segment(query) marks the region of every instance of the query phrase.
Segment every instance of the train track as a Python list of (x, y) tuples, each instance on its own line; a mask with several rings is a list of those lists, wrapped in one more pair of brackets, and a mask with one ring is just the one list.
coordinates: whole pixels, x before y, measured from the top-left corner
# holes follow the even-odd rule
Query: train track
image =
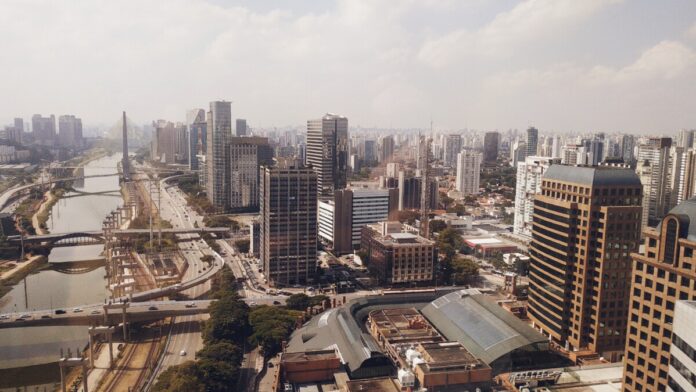
[[(152, 370), (154, 370), (156, 364), (151, 363), (156, 354), (158, 346), (162, 336), (162, 327), (160, 323), (158, 331), (155, 335), (151, 340), (150, 345), (147, 356), (144, 362), (143, 368), (139, 374), (134, 386), (133, 390), (140, 391), (144, 385), (144, 383), (147, 379), (146, 375), (150, 375)], [(149, 368), (151, 371), (149, 373), (148, 370)]]
[(128, 344), (124, 351), (126, 352), (121, 359), (120, 363), (115, 370), (112, 377), (99, 389), (103, 391), (116, 391), (120, 380), (124, 375), (136, 351), (136, 344)]

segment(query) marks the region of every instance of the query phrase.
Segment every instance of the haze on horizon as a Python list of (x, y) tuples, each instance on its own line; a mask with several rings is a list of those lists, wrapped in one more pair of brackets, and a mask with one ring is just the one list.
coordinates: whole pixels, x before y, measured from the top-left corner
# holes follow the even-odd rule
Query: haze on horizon
[(233, 100), (233, 116), (246, 118), (255, 126), (299, 125), (327, 111), (349, 116), (351, 126), (408, 128), (428, 126), (432, 117), (438, 129), (521, 129), (531, 124), (543, 131), (619, 131), (633, 133), (671, 133), (680, 128), (696, 128), (696, 2), (687, 0), (649, 1), (593, 0), (417, 1), (357, 0), (276, 2), (270, 1), (185, 0), (127, 1), (9, 0), (0, 5), (0, 39), (2, 87), (0, 98), (0, 126), (18, 115), (27, 119), (34, 113), (79, 115), (86, 125), (116, 123), (122, 109), (139, 124), (157, 119), (184, 120), (187, 109), (206, 106), (210, 100)]

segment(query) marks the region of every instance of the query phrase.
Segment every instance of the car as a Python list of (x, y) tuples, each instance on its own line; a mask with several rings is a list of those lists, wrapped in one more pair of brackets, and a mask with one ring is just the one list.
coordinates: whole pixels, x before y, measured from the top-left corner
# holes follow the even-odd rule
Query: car
[(281, 303), (279, 301), (275, 300), (273, 301), (273, 305), (280, 305)]
[(285, 383), (284, 386), (284, 392), (294, 392), (294, 390), (291, 384), (289, 383)]
[(66, 313), (66, 311), (62, 309), (58, 309), (53, 312), (57, 315), (64, 314)]
[(28, 319), (32, 317), (32, 316), (28, 314), (24, 314), (19, 317), (23, 319)]
[(74, 308), (73, 311), (75, 313), (79, 313), (84, 311), (80, 308)]
[(150, 311), (158, 310), (159, 309), (155, 306), (151, 306), (147, 309)]
[(102, 313), (98, 310), (94, 310), (90, 312), (90, 314), (95, 315)]
[(197, 307), (196, 303), (191, 302), (191, 303), (186, 304), (185, 307), (188, 308), (193, 308)]
[(51, 317), (51, 315), (47, 314), (45, 314), (40, 317), (43, 319), (50, 319)]
[(188, 353), (184, 350), (181, 350), (179, 354), (181, 355), (179, 356), (186, 356), (187, 354)]
[(269, 368), (273, 368), (274, 366), (275, 365), (271, 362), (269, 362), (268, 365)]

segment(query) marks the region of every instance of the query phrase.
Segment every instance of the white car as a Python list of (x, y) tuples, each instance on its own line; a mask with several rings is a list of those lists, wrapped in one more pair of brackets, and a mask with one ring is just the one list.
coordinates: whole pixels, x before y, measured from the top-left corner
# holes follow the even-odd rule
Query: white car
[(81, 308), (74, 308), (73, 311), (75, 313), (79, 313), (83, 311)]
[(186, 356), (187, 354), (188, 353), (184, 350), (181, 350), (180, 352), (180, 356)]

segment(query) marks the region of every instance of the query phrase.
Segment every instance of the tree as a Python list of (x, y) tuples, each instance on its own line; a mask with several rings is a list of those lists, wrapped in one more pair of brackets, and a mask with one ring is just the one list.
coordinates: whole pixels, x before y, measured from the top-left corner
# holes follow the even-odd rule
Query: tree
[(442, 220), (431, 220), (430, 223), (430, 229), (431, 233), (436, 233), (441, 231), (447, 228), (447, 224)]
[(212, 361), (207, 359), (203, 359), (196, 362), (199, 378), (204, 382), (206, 392), (225, 392), (230, 391), (230, 386), (237, 384), (239, 373), (239, 365), (220, 361)]
[(221, 341), (227, 341), (241, 343), (244, 339), (249, 329), (248, 319), (249, 311), (248, 305), (240, 299), (238, 295), (233, 292), (226, 292), (220, 299), (212, 303), (209, 308), (210, 318), (206, 323), (203, 332), (204, 341), (208, 344)]
[(249, 339), (252, 343), (259, 345), (267, 356), (276, 354), (280, 349), (282, 341), (287, 340), (294, 327), (297, 319), (301, 314), (298, 312), (264, 305), (256, 308), (249, 314), (249, 322), (254, 332)]
[(244, 253), (248, 253), (250, 248), (250, 240), (248, 239), (239, 239), (234, 242), (235, 245), (239, 252)]
[(461, 258), (455, 259), (452, 263), (452, 275), (455, 284), (459, 285), (471, 283), (478, 274), (479, 267), (476, 262), (470, 259)]
[(207, 345), (196, 353), (196, 359), (206, 359), (212, 361), (219, 361), (233, 363), (239, 363), (242, 359), (243, 355), (239, 347), (232, 343), (223, 341), (209, 344)]
[(398, 220), (402, 223), (408, 223), (409, 225), (413, 225), (420, 215), (418, 211), (412, 210), (403, 210), (398, 212)]
[(297, 293), (299, 294), (294, 294), (290, 296), (286, 299), (286, 306), (290, 309), (303, 311), (307, 309), (310, 305), (310, 297), (302, 293)]
[(309, 306), (312, 307), (322, 305), (325, 301), (329, 300), (329, 297), (325, 295), (314, 295), (316, 296), (309, 297)]
[(153, 387), (153, 392), (203, 392), (206, 390), (205, 385), (199, 378), (197, 365), (192, 361), (188, 361), (179, 365), (171, 367), (166, 370), (158, 377), (157, 381)]
[(215, 259), (215, 257), (211, 255), (205, 255), (201, 257), (200, 258), (201, 261), (206, 263), (209, 264), (213, 263)]

